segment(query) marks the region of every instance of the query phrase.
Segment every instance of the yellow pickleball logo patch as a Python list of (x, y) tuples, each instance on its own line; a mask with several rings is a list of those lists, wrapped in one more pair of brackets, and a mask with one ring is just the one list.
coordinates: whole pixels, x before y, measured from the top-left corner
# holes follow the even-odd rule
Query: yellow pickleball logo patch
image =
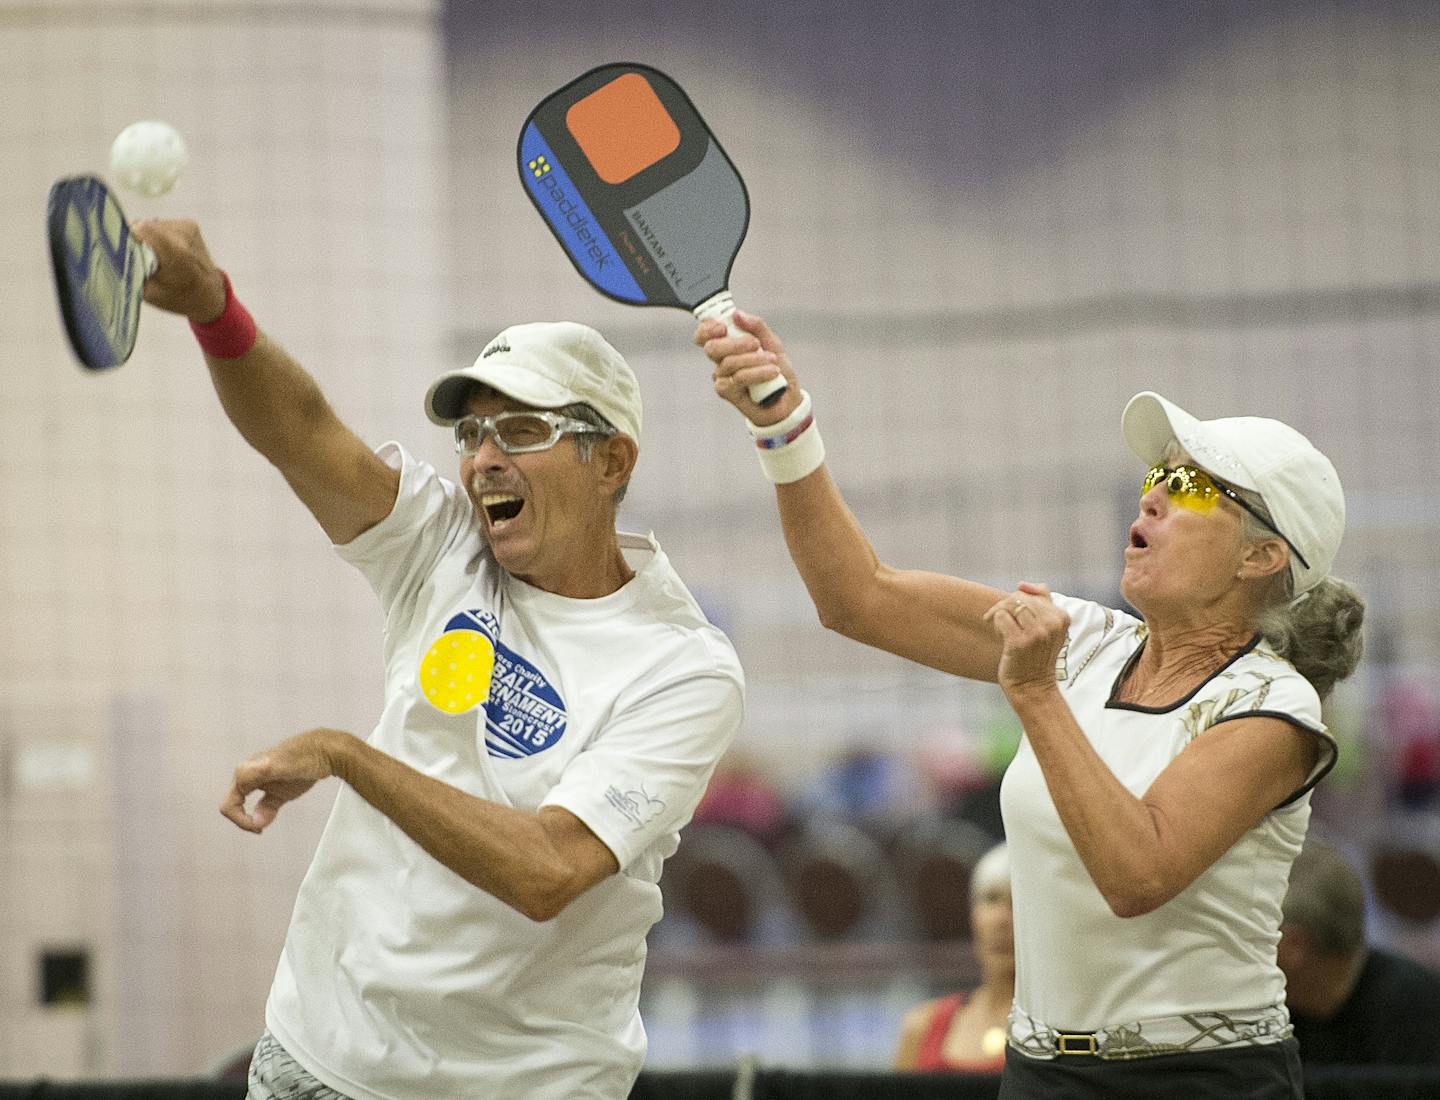
[(495, 660), (494, 645), (486, 635), (477, 630), (457, 629), (442, 634), (430, 647), (420, 665), (420, 685), (425, 698), (440, 711), (449, 714), (461, 714), (484, 704), (489, 695)]

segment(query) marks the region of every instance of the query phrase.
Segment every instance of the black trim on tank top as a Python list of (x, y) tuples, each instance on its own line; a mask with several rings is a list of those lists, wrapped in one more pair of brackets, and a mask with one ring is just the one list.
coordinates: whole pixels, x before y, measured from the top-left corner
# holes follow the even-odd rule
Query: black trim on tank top
[(1161, 714), (1171, 712), (1187, 703), (1208, 684), (1253, 650), (1261, 640), (1261, 636), (1257, 633), (1223, 665), (1203, 680), (1182, 698), (1171, 704), (1153, 707), (1116, 701), (1118, 693), (1141, 656), (1148, 638), (1142, 641), (1117, 675), (1104, 709), (1118, 709), (1150, 714)]
[(1306, 732), (1317, 736), (1330, 751), (1329, 759), (1314, 777), (1308, 781), (1283, 801), (1273, 808), (1272, 812), (1289, 806), (1315, 787), (1334, 767), (1338, 761), (1338, 745), (1333, 736), (1305, 724), (1291, 715), (1281, 712), (1261, 709), (1249, 711), (1225, 716), (1213, 722), (1209, 728), (1213, 728), (1226, 722), (1253, 717), (1266, 717), (1282, 720)]

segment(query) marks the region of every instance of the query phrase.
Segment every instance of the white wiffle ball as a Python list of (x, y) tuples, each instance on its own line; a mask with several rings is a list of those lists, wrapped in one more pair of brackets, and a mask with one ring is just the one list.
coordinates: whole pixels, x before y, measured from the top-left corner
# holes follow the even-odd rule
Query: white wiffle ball
[(110, 172), (124, 187), (149, 197), (162, 196), (171, 189), (188, 163), (188, 152), (183, 138), (173, 126), (158, 120), (143, 120), (127, 126), (114, 141), (110, 155)]

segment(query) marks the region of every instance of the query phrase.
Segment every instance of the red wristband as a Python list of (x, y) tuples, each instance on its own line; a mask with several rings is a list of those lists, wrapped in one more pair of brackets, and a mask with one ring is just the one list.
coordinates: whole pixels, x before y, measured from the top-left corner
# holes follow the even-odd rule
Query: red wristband
[(213, 321), (203, 324), (190, 321), (190, 327), (205, 354), (217, 359), (238, 359), (250, 351), (257, 339), (257, 330), (254, 320), (246, 308), (235, 298), (229, 276), (222, 270), (225, 288), (225, 305), (221, 314)]

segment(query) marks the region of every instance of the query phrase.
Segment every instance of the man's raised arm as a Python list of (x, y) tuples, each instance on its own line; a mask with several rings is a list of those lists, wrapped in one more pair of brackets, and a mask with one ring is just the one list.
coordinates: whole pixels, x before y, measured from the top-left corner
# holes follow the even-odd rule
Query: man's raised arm
[(158, 308), (187, 317), (197, 328), (212, 381), (226, 413), (248, 443), (275, 465), (333, 542), (344, 545), (388, 515), (398, 493), (399, 473), (385, 463), (337, 417), (314, 380), (282, 347), (258, 330), (230, 291), (228, 279), (211, 259), (197, 225), (190, 220), (137, 222), (132, 232), (155, 250), (160, 265), (145, 287), (145, 300)]

